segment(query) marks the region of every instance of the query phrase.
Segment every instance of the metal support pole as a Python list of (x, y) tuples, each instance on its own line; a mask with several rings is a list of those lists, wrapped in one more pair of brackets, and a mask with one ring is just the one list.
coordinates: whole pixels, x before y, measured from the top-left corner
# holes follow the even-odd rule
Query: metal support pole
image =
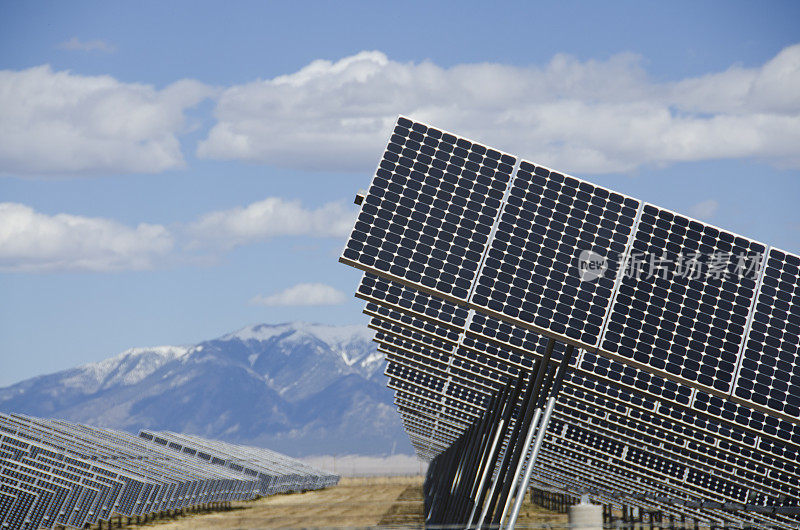
[[(487, 501), (484, 505), (479, 519), (477, 524), (477, 528), (482, 528), (486, 517), (492, 513), (501, 491), (503, 479), (506, 473), (509, 460), (513, 451), (513, 447), (517, 432), (521, 426), (522, 420), (522, 411), (520, 411), (520, 416), (517, 420), (513, 429), (510, 430), (508, 442), (502, 454), (489, 494)], [(532, 367), (531, 375), (531, 379), (528, 383), (528, 387), (522, 401), (525, 402), (529, 401), (534, 388), (533, 381), (541, 369), (541, 360), (537, 360)], [(510, 422), (517, 404), (515, 400), (509, 407), (506, 425), (510, 426)]]
[[(507, 445), (510, 458), (508, 466), (504, 466), (502, 478), (503, 485), (496, 500), (492, 499), (492, 507), (497, 502), (502, 502), (502, 509), (495, 511), (491, 523), (501, 527), (509, 507), (509, 502), (517, 485), (519, 466), (524, 461), (529, 446), (524, 444), (523, 437), (523, 429), (533, 428), (534, 424), (532, 420), (539, 407), (539, 403), (543, 395), (542, 388), (545, 376), (549, 369), (549, 363), (555, 344), (555, 340), (551, 338), (548, 342), (545, 352), (541, 359), (541, 363), (536, 374), (532, 376), (526, 396), (520, 406), (520, 412), (515, 425), (514, 432)], [(527, 431), (524, 435), (527, 439)]]
[(508, 524), (506, 528), (513, 530), (515, 526), (524, 498), (524, 493), (527, 489), (531, 478), (535, 462), (544, 439), (553, 409), (555, 405), (556, 399), (575, 348), (573, 345), (569, 345), (562, 360), (551, 390), (546, 409), (542, 418), (537, 435), (520, 487), (520, 495), (518, 495), (510, 516)]
[[(547, 376), (543, 384), (534, 390), (538, 394), (534, 404), (533, 402), (528, 406), (534, 406), (535, 410), (525, 439), (520, 449), (521, 456), (512, 477), (512, 481), (499, 522), (501, 526), (511, 508), (513, 502), (514, 496), (518, 491), (519, 481), (524, 472), (528, 453), (541, 418), (545, 401), (546, 390), (551, 386), (554, 374), (549, 370), (549, 366), (543, 366), (543, 369), (547, 370)], [(548, 344), (548, 353), (552, 353), (551, 351), (550, 344)], [(553, 347), (556, 341), (552, 341)], [(545, 354), (549, 361), (549, 355)]]
[(486, 486), (495, 468), (496, 456), (500, 446), (506, 422), (510, 419), (514, 404), (518, 398), (522, 383), (523, 377), (519, 377), (514, 387), (505, 395), (505, 399), (503, 403), (503, 410), (499, 412), (499, 422), (495, 421), (493, 427), (494, 431), (489, 433), (492, 439), (488, 451), (484, 456), (480, 480), (477, 484), (474, 494), (474, 500), (472, 509), (466, 523), (466, 528), (470, 528), (476, 514), (477, 510), (481, 508), (486, 494)]

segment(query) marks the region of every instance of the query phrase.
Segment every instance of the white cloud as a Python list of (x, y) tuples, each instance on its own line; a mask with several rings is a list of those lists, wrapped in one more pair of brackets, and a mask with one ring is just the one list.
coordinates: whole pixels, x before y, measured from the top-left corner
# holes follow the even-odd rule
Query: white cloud
[(323, 306), (340, 305), (345, 301), (345, 297), (343, 293), (328, 285), (320, 283), (300, 283), (277, 293), (265, 296), (258, 295), (249, 301), (252, 305), (274, 306)]
[(183, 167), (184, 161), (178, 135), (186, 131), (184, 111), (213, 94), (212, 89), (196, 81), (188, 80), (178, 81), (160, 90), (148, 85), (124, 83), (109, 76), (81, 76), (65, 71), (55, 72), (47, 65), (20, 71), (0, 70), (0, 174), (22, 176), (54, 176), (141, 172), (150, 173)]
[(623, 53), (604, 61), (583, 61), (557, 54), (545, 67), (518, 67), (484, 63), (443, 68), (430, 62), (402, 63), (391, 60), (381, 52), (362, 52), (335, 62), (319, 60), (290, 75), (229, 87), (221, 96), (216, 109), (217, 123), (197, 149), (200, 156), (222, 159), (236, 159), (302, 168), (371, 171), (398, 114), (405, 114), (571, 173), (629, 171), (644, 165), (708, 159), (755, 157), (780, 165), (800, 167), (796, 145), (800, 145), (800, 45), (788, 47), (760, 68), (733, 67), (726, 71), (668, 84), (649, 80), (638, 56)]
[(117, 49), (108, 42), (101, 40), (82, 41), (75, 37), (72, 38), (59, 44), (57, 47), (61, 49), (73, 51), (92, 51), (113, 52)]
[(281, 236), (343, 237), (350, 233), (356, 214), (355, 209), (346, 207), (344, 203), (328, 203), (316, 209), (305, 209), (299, 202), (286, 200), (276, 197), (270, 197), (243, 207), (208, 213), (187, 227), (187, 232), (193, 240), (191, 247), (215, 247), (224, 249)]
[(709, 219), (715, 215), (719, 207), (718, 201), (712, 199), (711, 199), (697, 203), (690, 207), (689, 214), (694, 217), (700, 219)]
[(64, 214), (48, 215), (37, 212), (29, 206), (9, 202), (0, 204), (0, 271), (37, 272), (59, 270), (109, 271), (127, 269), (148, 269), (157, 265), (173, 249), (173, 238), (164, 226), (142, 223), (135, 227), (129, 227), (112, 220)]
[(61, 213), (50, 215), (39, 212), (27, 205), (8, 202), (0, 204), (0, 271), (25, 272), (41, 272), (70, 270), (107, 271), (152, 269), (178, 263), (189, 264), (213, 263), (219, 255), (235, 247), (280, 236), (343, 237), (348, 234), (354, 221), (355, 208), (346, 208), (343, 203), (328, 203), (316, 209), (307, 209), (297, 202), (272, 197), (243, 207), (208, 213), (192, 223), (167, 226), (144, 223), (131, 227), (113, 220)]

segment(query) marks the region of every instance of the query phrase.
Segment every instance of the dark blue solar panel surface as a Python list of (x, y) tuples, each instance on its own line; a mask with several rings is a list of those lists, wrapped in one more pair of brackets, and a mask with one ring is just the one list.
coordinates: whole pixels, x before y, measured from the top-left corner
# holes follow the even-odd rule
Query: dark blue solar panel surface
[(751, 304), (755, 295), (757, 270), (747, 272), (747, 268), (765, 252), (765, 245), (648, 204), (644, 206), (634, 239), (631, 256), (612, 307), (601, 347), (603, 351), (720, 392), (730, 392)]
[[(365, 311), (373, 317), (372, 326), (385, 332), (380, 350), (387, 353), (390, 387), (432, 400), (426, 405), (405, 402), (403, 411), (409, 430), (446, 440), (448, 436), (426, 418), (457, 413), (442, 407), (443, 399), (480, 408), (492, 388), (531, 365), (533, 351), (542, 350), (547, 341), (540, 333), (593, 350), (579, 355), (581, 371), (569, 373), (564, 390), (571, 403), (572, 420), (598, 426), (577, 437), (561, 440), (605, 452), (616, 437), (648, 444), (649, 448), (627, 447), (625, 473), (647, 470), (684, 482), (686, 487), (742, 500), (750, 487), (764, 500), (778, 492), (797, 492), (798, 468), (797, 425), (720, 397), (726, 395), (786, 415), (800, 418), (799, 323), (796, 310), (800, 258), (782, 253), (771, 254), (762, 290), (756, 303), (763, 244), (523, 161), (513, 177), (499, 220), (487, 215), (473, 235), (487, 236), (460, 246), (476, 253), (459, 257), (465, 277), (447, 263), (448, 244), (459, 245), (453, 234), (467, 238), (469, 228), (452, 216), (453, 230), (440, 218), (420, 216), (411, 201), (423, 202), (443, 190), (415, 188), (402, 204), (403, 192), (416, 171), (431, 176), (407, 148), (442, 147), (434, 129), (401, 120), (387, 152), (377, 176), (341, 261), (381, 275), (365, 274), (357, 296), (370, 301)], [(583, 255), (604, 260), (600, 277), (585, 277)], [(420, 223), (393, 233), (390, 226), (402, 216)], [(452, 180), (446, 190), (458, 194), (462, 181)], [(701, 270), (675, 271), (688, 262)], [(392, 204), (407, 207), (409, 212), (392, 210)], [(462, 205), (466, 211), (479, 211), (474, 205)], [(393, 181), (389, 171), (406, 179)], [(596, 428), (612, 436), (603, 439)], [(741, 259), (759, 261), (754, 267)], [(434, 267), (446, 274), (436, 277)]]
[[(540, 331), (564, 337), (580, 345), (591, 347), (597, 346), (615, 284), (615, 274), (627, 247), (639, 206), (639, 201), (574, 178), (523, 161), (512, 182), (512, 186), (471, 301), (476, 306), (529, 325)], [(581, 256), (604, 256), (608, 269), (597, 278), (583, 280), (580, 267)]]
[[(560, 414), (574, 412), (578, 421), (586, 421), (586, 414), (594, 415), (602, 421), (594, 428), (618, 433), (626, 439), (637, 440), (655, 447), (664, 453), (663, 466), (673, 465), (669, 459), (674, 459), (705, 468), (713, 473), (724, 473), (731, 464), (740, 469), (739, 476), (752, 488), (766, 488), (761, 496), (768, 497), (783, 494), (795, 495), (798, 491), (789, 486), (795, 469), (785, 462), (772, 461), (773, 479), (767, 478), (759, 471), (761, 464), (751, 459), (753, 455), (746, 455), (748, 459), (738, 457), (756, 442), (755, 437), (718, 423), (702, 422), (695, 417), (691, 419), (706, 428), (712, 427), (715, 433), (723, 438), (708, 438), (691, 428), (651, 414), (633, 413), (620, 405), (592, 392), (586, 394), (587, 382), (573, 376), (569, 379), (580, 386), (565, 385), (564, 392), (568, 395), (573, 395), (582, 401), (570, 401), (569, 410), (558, 409)], [(689, 394), (675, 384), (641, 370), (626, 367), (617, 362), (608, 363), (606, 359), (591, 358), (583, 366), (589, 365), (591, 372), (636, 388), (637, 392), (645, 392), (656, 395), (662, 399), (686, 402)], [(502, 363), (496, 366), (481, 357), (475, 358), (476, 364), (466, 367), (464, 373), (452, 375), (469, 386), (469, 372), (479, 373), (478, 366), (486, 370), (504, 374), (509, 366)], [(731, 484), (729, 480), (705, 484), (700, 483), (696, 485), (727, 496)], [(455, 412), (435, 405), (432, 410), (417, 410), (419, 414), (441, 413), (447, 416)], [(624, 400), (628, 401), (638, 396), (627, 390)], [(724, 450), (714, 447), (718, 441), (728, 447)], [(698, 439), (712, 445), (698, 444), (692, 441)], [(617, 410), (622, 415), (613, 417), (608, 415)], [(783, 484), (779, 484), (774, 480), (780, 475)], [(733, 440), (740, 442), (743, 446), (734, 446)], [(670, 417), (670, 410), (662, 411), (666, 416)], [(648, 407), (652, 411), (656, 405), (651, 403)], [(614, 399), (620, 399), (619, 390)], [(403, 327), (398, 325), (393, 331)], [(641, 401), (636, 406), (644, 405)]]
[(485, 251), (491, 229), (498, 214), (516, 159), (500, 152), (467, 140), (400, 117), (364, 202), (350, 238), (340, 260), (351, 265), (379, 272), (455, 299), (466, 301)]
[(367, 302), (363, 311), (366, 314), (397, 322), (426, 334), (431, 335), (454, 344), (458, 342), (460, 333), (452, 328), (441, 325), (435, 322), (419, 318), (412, 313), (408, 312), (397, 311), (391, 308), (372, 302)]
[[(669, 405), (660, 404), (660, 411), (667, 416), (695, 423), (698, 411), (717, 419), (711, 423), (705, 421), (704, 426), (714, 426), (713, 431), (735, 440), (744, 440), (740, 430), (722, 427), (726, 424), (737, 425), (794, 443), (800, 442), (800, 428), (785, 421), (768, 417), (763, 413), (698, 392), (696, 400), (692, 400), (692, 391), (688, 386), (671, 381), (637, 368), (586, 351), (581, 359), (580, 370), (619, 385), (619, 390), (575, 374), (579, 384), (627, 402), (633, 399), (636, 406), (655, 411), (656, 403), (645, 404), (640, 398), (643, 393), (658, 397), (662, 402), (680, 404), (687, 408), (673, 410)], [(520, 367), (531, 368), (534, 357), (530, 352), (543, 352), (547, 342), (546, 338), (523, 328), (476, 312), (471, 319), (462, 346), (455, 350), (455, 356), (472, 361), (473, 365), (487, 368), (496, 372), (516, 376)], [(374, 308), (370, 313), (380, 315), (403, 325), (455, 342), (458, 336), (440, 325), (432, 329), (433, 324), (410, 317), (413, 312), (401, 315), (371, 302)], [(562, 357), (564, 345), (558, 342), (552, 356), (556, 361)], [(436, 304), (438, 298), (425, 294), (427, 304)], [(415, 290), (403, 286), (404, 291), (411, 299)], [(619, 393), (625, 389), (635, 390), (635, 394), (626, 390), (626, 397)], [(448, 346), (442, 350), (453, 352), (452, 347)]]
[(357, 296), (362, 299), (369, 300), (401, 310), (405, 310), (421, 317), (436, 321), (451, 326), (460, 331), (466, 324), (468, 313), (468, 309), (464, 306), (439, 298), (370, 273), (365, 273), (357, 289)]
[(800, 417), (800, 256), (795, 255), (772, 248), (768, 253), (762, 282), (745, 347), (733, 396), (767, 407), (772, 410), (785, 413), (796, 418)]

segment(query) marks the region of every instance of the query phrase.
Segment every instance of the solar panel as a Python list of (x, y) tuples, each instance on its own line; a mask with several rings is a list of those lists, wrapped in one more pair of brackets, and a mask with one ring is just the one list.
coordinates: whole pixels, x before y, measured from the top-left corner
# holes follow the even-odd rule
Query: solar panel
[(466, 324), (469, 312), (465, 306), (431, 295), (370, 273), (365, 273), (355, 294), (360, 298), (380, 304), (396, 310), (408, 312), (420, 318), (436, 321), (442, 325), (450, 326), (460, 331)]
[(765, 245), (646, 203), (637, 226), (627, 273), (623, 275), (602, 342), (600, 350), (629, 360), (646, 368), (674, 376), (713, 392), (730, 393), (749, 314), (755, 295), (761, 257), (766, 249)]
[[(434, 456), (471, 430), (502, 384), (531, 369), (550, 339), (558, 340), (552, 359), (562, 359), (565, 343), (583, 348), (571, 361), (543, 450), (544, 463), (561, 473), (606, 473), (613, 483), (638, 490), (700, 496), (720, 502), (774, 501), (787, 495), (800, 499), (800, 374), (797, 370), (800, 323), (796, 300), (800, 274), (800, 258), (753, 240), (529, 162), (508, 156), (506, 168), (465, 155), (474, 144), (438, 130), (401, 117), (340, 260), (366, 271), (356, 294), (365, 301), (381, 352), (386, 353), (388, 382), (413, 444), (422, 456)], [(466, 165), (447, 165), (440, 148), (457, 156)], [(723, 521), (725, 514), (712, 506), (701, 512)], [(788, 521), (774, 514), (763, 519), (782, 525)]]
[[(598, 345), (605, 317), (611, 302), (617, 272), (624, 258), (639, 207), (639, 201), (523, 160), (512, 182), (512, 186), (473, 295), (470, 302), (480, 310), (527, 324), (536, 331), (557, 335), (580, 346), (593, 348)], [(592, 256), (603, 256), (609, 273), (601, 275), (592, 281), (583, 281), (578, 266)]]
[(743, 351), (740, 369), (733, 388), (733, 396), (776, 412), (780, 412), (800, 419), (800, 256), (771, 247), (766, 259), (763, 277), (752, 318), (752, 322)]
[(401, 117), (398, 121), (340, 261), (356, 267), (390, 274), (424, 290), (434, 290), (447, 298), (466, 301), (477, 272), (515, 164), (516, 158), (485, 146)]
[[(676, 437), (670, 430), (660, 432), (656, 438), (659, 440), (667, 440), (673, 443), (685, 444), (685, 441), (679, 437), (681, 436)], [(613, 427), (615, 424), (624, 420), (630, 425), (632, 420), (620, 417), (615, 419), (609, 423), (610, 418), (606, 416), (602, 416), (605, 425)], [(651, 432), (656, 424), (663, 424), (664, 422), (654, 421), (652, 418), (648, 417), (645, 425), (647, 425), (646, 432)], [(741, 466), (748, 463), (739, 458), (737, 458), (731, 462)], [(682, 458), (688, 455), (684, 451), (678, 451), (673, 454)], [(635, 436), (636, 431), (631, 431), (626, 431), (626, 437)], [(753, 438), (749, 439), (741, 439), (745, 444), (753, 444)], [(600, 406), (609, 407), (608, 401), (604, 403), (600, 404)], [(654, 438), (647, 434), (646, 439), (651, 440), (650, 444)], [(696, 455), (692, 456), (690, 453), (688, 457), (695, 458), (701, 458)], [(579, 410), (583, 410), (582, 414), (586, 414), (586, 408), (581, 409), (577, 407)], [(611, 404), (612, 410), (619, 406)], [(722, 454), (722, 451), (716, 450), (716, 454)], [(583, 397), (586, 398), (586, 393), (583, 391)], [(592, 402), (597, 404), (597, 398)], [(641, 425), (636, 428), (642, 429)], [(572, 389), (573, 392), (578, 389)], [(674, 426), (670, 427), (674, 430)], [(564, 392), (567, 392), (566, 387)], [(685, 432), (683, 430), (678, 432)]]
[[(671, 394), (665, 395), (663, 391), (665, 384), (668, 388), (670, 386), (670, 382), (658, 378), (640, 370), (636, 370), (632, 373), (642, 380), (635, 385), (630, 385), (640, 389), (650, 388), (650, 391), (655, 395), (663, 399), (664, 398), (671, 399)], [(659, 434), (664, 439), (670, 439), (670, 431), (665, 431)], [(748, 444), (753, 444), (753, 438), (748, 439), (739, 437), (738, 439)], [(651, 411), (656, 408), (655, 404), (651, 402), (645, 407)], [(644, 402), (638, 401), (639, 402), (634, 401), (635, 406), (643, 406)], [(654, 421), (651, 417), (648, 421), (648, 425), (654, 425)], [(480, 363), (488, 367), (489, 364), (485, 360)], [(659, 391), (652, 391), (654, 383)], [(629, 393), (628, 391), (629, 397), (626, 399), (630, 399), (636, 396)], [(402, 327), (399, 323), (397, 326), (394, 326), (395, 330)], [(727, 435), (736, 434), (736, 431), (732, 431)], [(506, 333), (514, 331), (506, 328)], [(675, 425), (672, 425), (671, 429), (675, 429)], [(663, 423), (663, 419), (662, 421), (656, 423)], [(387, 329), (387, 331), (391, 331), (391, 329)], [(681, 432), (685, 430), (681, 428)], [(620, 364), (619, 362), (614, 364)], [(644, 386), (640, 383), (644, 383)], [(626, 370), (630, 370), (626, 368)], [(654, 380), (661, 380), (659, 381)]]
[[(440, 146), (443, 131), (402, 118), (364, 202), (359, 220), (340, 260), (367, 271), (358, 295), (379, 302), (391, 288), (394, 304), (404, 300), (409, 311), (414, 303), (400, 295), (408, 286), (456, 302), (467, 302), (475, 309), (541, 333), (609, 355), (688, 386), (723, 396), (730, 396), (759, 272), (757, 259), (767, 248), (762, 244), (558, 172), (524, 160), (514, 169), (511, 156), (506, 167), (480, 172), (483, 162), (475, 159), (477, 166), (444, 163), (435, 166), (437, 148), (461, 141), (454, 135)], [(470, 179), (474, 176), (490, 189), (497, 182), (497, 201), (488, 210), (474, 202), (460, 202), (456, 212), (467, 216), (442, 221), (433, 214), (435, 197), (451, 206), (455, 198), (474, 193)], [(479, 239), (468, 244), (457, 238), (471, 234)], [(421, 154), (427, 140), (431, 145), (419, 161), (414, 153)], [(461, 138), (464, 149), (478, 145)], [(460, 252), (472, 244), (472, 255)], [(425, 184), (410, 184), (415, 176)], [(444, 263), (451, 257), (464, 263)], [(701, 268), (708, 277), (696, 277)], [(505, 200), (500, 188), (509, 190)], [(649, 267), (642, 279), (642, 265)], [(383, 285), (372, 293), (375, 282)]]

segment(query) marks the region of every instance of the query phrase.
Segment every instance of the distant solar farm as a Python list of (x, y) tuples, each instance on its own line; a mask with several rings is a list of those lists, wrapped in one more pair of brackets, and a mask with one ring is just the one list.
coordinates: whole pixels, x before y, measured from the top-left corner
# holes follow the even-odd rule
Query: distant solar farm
[(324, 488), (337, 484), (339, 477), (316, 469), (297, 460), (266, 449), (237, 445), (167, 432), (141, 431), (138, 436), (129, 433), (66, 422), (0, 413), (0, 527), (13, 529), (26, 528), (83, 527), (124, 516), (138, 518), (158, 513), (201, 507), (220, 507), (232, 501), (250, 500), (262, 496)]

